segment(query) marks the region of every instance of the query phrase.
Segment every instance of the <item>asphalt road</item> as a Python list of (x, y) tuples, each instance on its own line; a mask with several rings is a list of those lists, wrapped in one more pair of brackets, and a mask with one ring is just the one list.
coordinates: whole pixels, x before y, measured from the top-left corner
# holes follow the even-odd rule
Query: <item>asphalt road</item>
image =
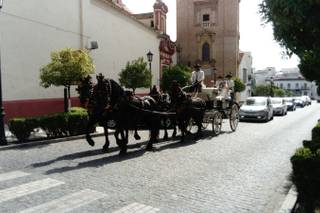
[(156, 144), (158, 150), (154, 152), (144, 152), (144, 144), (148, 134), (144, 132), (142, 142), (135, 142), (131, 135), (129, 154), (125, 157), (119, 157), (117, 149), (113, 140), (110, 152), (106, 154), (101, 152), (104, 137), (95, 138), (97, 144), (92, 149), (84, 140), (80, 140), (8, 149), (0, 149), (0, 212), (61, 212), (65, 211), (76, 212), (206, 212), (267, 212), (275, 212), (281, 205), (290, 186), (288, 179), (291, 170), (290, 157), (301, 144), (303, 139), (310, 139), (312, 128), (320, 117), (320, 104), (313, 103), (313, 105), (293, 112), (289, 112), (287, 116), (281, 117), (275, 117), (273, 121), (266, 123), (247, 123), (241, 122), (236, 132), (231, 133), (228, 122), (224, 123), (223, 134), (217, 137), (211, 137), (209, 132), (205, 132), (205, 137), (195, 142), (190, 139), (182, 144), (175, 140)]

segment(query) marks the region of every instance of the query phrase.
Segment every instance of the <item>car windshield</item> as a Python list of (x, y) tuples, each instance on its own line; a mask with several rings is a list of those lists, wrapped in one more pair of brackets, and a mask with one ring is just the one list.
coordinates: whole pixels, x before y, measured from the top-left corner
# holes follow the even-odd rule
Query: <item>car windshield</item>
[(247, 98), (246, 103), (245, 105), (252, 106), (265, 106), (266, 104), (266, 100), (262, 99), (248, 99)]
[(282, 102), (282, 100), (280, 99), (272, 99), (272, 104), (281, 104)]

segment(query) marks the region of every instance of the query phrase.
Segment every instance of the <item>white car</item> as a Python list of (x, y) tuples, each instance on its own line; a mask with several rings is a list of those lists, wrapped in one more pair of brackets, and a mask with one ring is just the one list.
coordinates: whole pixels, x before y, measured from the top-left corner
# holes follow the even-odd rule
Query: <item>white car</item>
[(241, 107), (239, 112), (241, 121), (249, 120), (264, 121), (266, 122), (273, 119), (273, 109), (270, 98), (268, 97), (249, 97)]
[(287, 114), (287, 106), (283, 98), (271, 98), (271, 101), (273, 108), (274, 115), (279, 115), (283, 116)]
[(312, 102), (310, 97), (308, 96), (301, 96), (302, 100), (304, 101), (306, 105), (311, 105)]

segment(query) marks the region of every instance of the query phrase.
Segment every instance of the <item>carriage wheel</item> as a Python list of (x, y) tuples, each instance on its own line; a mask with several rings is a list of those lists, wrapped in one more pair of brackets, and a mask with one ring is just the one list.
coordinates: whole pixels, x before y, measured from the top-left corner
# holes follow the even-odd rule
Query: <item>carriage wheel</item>
[(216, 111), (213, 115), (212, 122), (212, 130), (214, 135), (219, 135), (221, 132), (222, 123), (223, 119), (222, 120), (222, 115), (221, 113), (217, 111), (217, 113)]
[(236, 131), (239, 121), (239, 107), (235, 104), (231, 107), (229, 121), (230, 121), (230, 125), (231, 129), (233, 132)]

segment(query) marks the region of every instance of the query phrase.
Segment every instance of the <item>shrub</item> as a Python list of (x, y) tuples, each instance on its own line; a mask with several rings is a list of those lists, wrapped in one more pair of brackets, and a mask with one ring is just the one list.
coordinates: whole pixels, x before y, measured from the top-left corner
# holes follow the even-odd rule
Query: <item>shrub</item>
[(246, 85), (244, 83), (240, 78), (236, 77), (234, 79), (233, 77), (234, 83), (234, 91), (237, 92), (241, 92), (245, 90), (246, 89)]
[(292, 180), (296, 187), (298, 192), (298, 200), (301, 205), (307, 212), (313, 212), (319, 203), (320, 199), (320, 150), (313, 151), (308, 148), (301, 148), (296, 151), (295, 156), (292, 156), (291, 160), (293, 171)]
[(316, 141), (320, 143), (320, 123), (318, 123), (312, 130), (312, 141)]
[(14, 118), (9, 121), (9, 129), (16, 137), (20, 142), (26, 141), (30, 136), (31, 133), (36, 126), (36, 121), (35, 119), (21, 118)]
[(37, 117), (29, 118), (14, 118), (9, 121), (9, 128), (11, 132), (15, 135), (20, 142), (22, 142), (28, 139), (30, 135), (34, 128), (38, 128), (39, 127), (43, 129), (47, 135), (48, 138), (52, 138), (83, 134), (85, 133), (88, 121), (88, 114), (86, 110), (82, 108), (78, 107), (74, 107), (67, 113), (58, 113), (41, 116)]
[(67, 122), (68, 126), (67, 127), (69, 135), (74, 135), (85, 134), (87, 125), (88, 123), (88, 115), (87, 111), (83, 110), (78, 110), (74, 111), (70, 111), (72, 112), (66, 114), (67, 116)]
[(180, 85), (182, 87), (186, 86), (190, 80), (192, 70), (186, 66), (178, 64), (179, 65), (175, 65), (172, 67), (166, 67), (164, 68), (162, 77), (161, 82), (161, 89), (164, 91), (170, 91), (171, 85), (173, 81), (177, 81)]

